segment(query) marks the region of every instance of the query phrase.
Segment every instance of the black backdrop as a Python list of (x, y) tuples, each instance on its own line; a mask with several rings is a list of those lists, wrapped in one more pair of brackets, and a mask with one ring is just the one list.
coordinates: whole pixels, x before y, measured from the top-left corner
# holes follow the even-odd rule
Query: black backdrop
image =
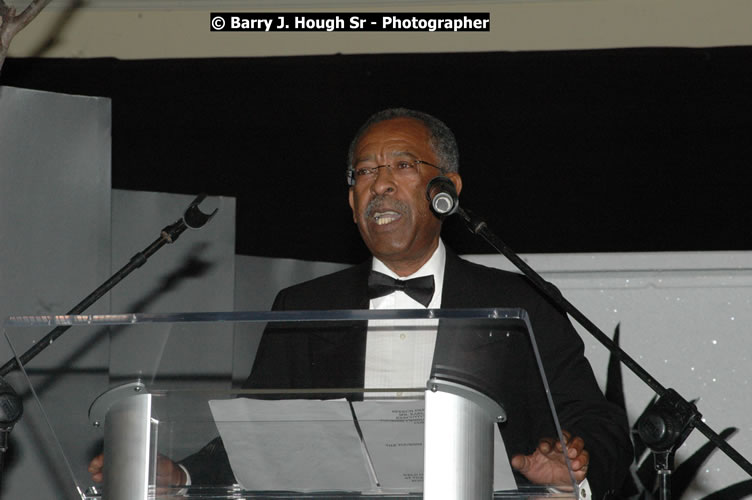
[[(561, 252), (727, 250), (752, 250), (750, 157), (752, 152), (752, 47), (702, 49), (628, 49), (584, 51), (467, 53), (160, 60), (72, 59), (8, 59), (0, 84), (113, 98), (113, 188), (237, 196), (237, 253), (357, 263), (367, 254), (349, 214), (344, 178), (345, 154), (351, 135), (370, 113), (389, 106), (405, 106), (430, 112), (447, 122), (459, 138), (463, 183), (462, 204), (487, 218), (491, 227), (517, 252)], [(487, 253), (491, 251), (463, 228), (460, 220), (448, 220), (444, 238), (460, 253)]]

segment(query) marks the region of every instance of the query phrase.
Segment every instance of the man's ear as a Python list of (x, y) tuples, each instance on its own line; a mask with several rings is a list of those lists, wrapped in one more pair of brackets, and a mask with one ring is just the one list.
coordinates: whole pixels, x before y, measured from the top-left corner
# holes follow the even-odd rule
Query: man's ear
[(450, 172), (445, 174), (443, 174), (447, 177), (452, 181), (455, 186), (458, 197), (460, 193), (462, 188), (462, 182), (461, 178), (459, 174), (455, 172)]
[(357, 225), (357, 220), (355, 211), (354, 196), (353, 187), (350, 187), (348, 191), (348, 199), (353, 215), (353, 220)]

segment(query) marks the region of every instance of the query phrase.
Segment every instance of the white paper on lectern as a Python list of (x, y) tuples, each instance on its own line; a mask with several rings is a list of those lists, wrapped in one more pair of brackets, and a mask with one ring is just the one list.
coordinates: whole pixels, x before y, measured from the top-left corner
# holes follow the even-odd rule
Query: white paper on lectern
[[(361, 442), (348, 402), (344, 400), (274, 400), (237, 399), (209, 401), (210, 407), (237, 481), (248, 491), (309, 491), (416, 492), (423, 490), (424, 400), (372, 400), (352, 403), (366, 445)], [(494, 425), (494, 490), (515, 490), (516, 485), (498, 428)]]
[[(413, 491), (423, 491), (424, 414), (425, 410), (425, 400), (368, 400), (352, 403), (377, 477), (383, 490), (388, 491), (393, 489)], [(517, 486), (498, 427), (494, 425), (494, 491), (516, 490)]]
[(505, 491), (518, 489), (509, 460), (506, 450), (498, 425), (494, 425), (494, 480), (493, 478), (494, 491)]
[(424, 410), (425, 405), (423, 400), (366, 400), (352, 403), (377, 478), (383, 490), (388, 491), (393, 489), (418, 492), (423, 490)]
[(351, 411), (347, 400), (328, 400), (324, 403), (316, 400), (292, 400), (274, 401), (240, 398), (229, 400), (215, 400), (209, 402), (214, 419), (226, 449), (235, 478), (248, 491), (368, 491), (374, 487), (362, 449), (362, 445), (353, 422)]

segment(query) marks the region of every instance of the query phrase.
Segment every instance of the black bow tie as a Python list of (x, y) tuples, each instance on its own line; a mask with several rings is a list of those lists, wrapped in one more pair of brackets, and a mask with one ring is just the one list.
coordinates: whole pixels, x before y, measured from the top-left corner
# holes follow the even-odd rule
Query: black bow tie
[(379, 272), (371, 270), (368, 281), (368, 293), (369, 299), (372, 299), (384, 296), (396, 291), (402, 291), (413, 299), (427, 307), (430, 303), (434, 293), (434, 279), (433, 275), (426, 276), (407, 280), (398, 280)]

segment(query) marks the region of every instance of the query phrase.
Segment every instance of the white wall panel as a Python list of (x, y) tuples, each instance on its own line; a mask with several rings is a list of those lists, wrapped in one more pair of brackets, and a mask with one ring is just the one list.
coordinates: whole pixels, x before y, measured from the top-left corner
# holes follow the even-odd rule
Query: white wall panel
[[(698, 407), (706, 423), (717, 432), (732, 426), (740, 429), (729, 442), (748, 459), (752, 456), (752, 405), (748, 397), (752, 380), (752, 252), (705, 252), (583, 255), (529, 255), (525, 260), (547, 279), (557, 285), (565, 296), (611, 338), (619, 324), (622, 348), (665, 387), (674, 388), (688, 400), (699, 398)], [(730, 484), (749, 479), (748, 475), (717, 450), (697, 477), (685, 498), (701, 498)], [(636, 421), (653, 395), (652, 391), (627, 369), (623, 368), (626, 402), (631, 424)], [(586, 346), (586, 352), (600, 383), (604, 388), (609, 352), (582, 328), (578, 327)], [(677, 453), (677, 463), (683, 461), (708, 440), (696, 429)], [(470, 260), (511, 270), (511, 265), (501, 256), (473, 256)]]
[[(111, 102), (105, 98), (74, 96), (0, 86), (0, 319), (12, 314), (61, 314), (67, 311), (108, 278), (110, 270), (110, 184)], [(106, 366), (109, 349), (107, 339), (88, 332), (78, 336), (69, 332), (27, 365), (51, 420), (63, 427), (75, 426), (85, 418), (89, 403), (106, 377)], [(24, 397), (25, 414), (11, 434), (11, 449), (2, 474), (1, 498), (76, 498), (70, 475), (61, 460), (39, 408), (16, 371), (7, 378)], [(64, 436), (63, 440), (83, 471), (97, 436)], [(21, 339), (16, 334), (18, 348), (24, 350), (45, 330)], [(106, 297), (91, 308), (91, 312), (109, 312), (108, 301)], [(3, 363), (12, 355), (3, 338), (0, 342), (0, 355)]]

